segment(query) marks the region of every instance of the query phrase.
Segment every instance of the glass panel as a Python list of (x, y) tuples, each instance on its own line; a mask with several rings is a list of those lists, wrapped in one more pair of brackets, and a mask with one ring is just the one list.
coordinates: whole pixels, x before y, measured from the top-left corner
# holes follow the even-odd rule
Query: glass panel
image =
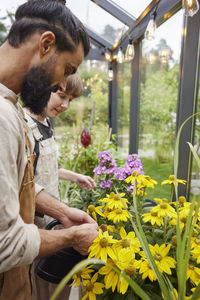
[[(175, 136), (177, 102), (178, 98), (179, 72), (179, 64), (181, 48), (182, 23), (183, 18), (182, 10), (179, 12), (157, 29), (154, 41), (143, 40), (142, 47), (142, 55), (140, 67), (140, 76), (141, 80), (140, 93), (140, 114), (139, 137), (139, 153), (144, 163), (145, 173), (161, 183), (161, 181), (168, 178), (172, 171), (173, 156)], [(159, 198), (165, 197), (169, 199), (170, 190), (168, 186), (163, 186), (157, 185), (156, 189), (151, 192), (155, 193), (154, 197)], [(160, 194), (156, 191), (160, 188)]]
[(129, 63), (118, 64), (118, 144), (120, 149), (120, 153), (122, 153), (125, 158), (127, 157), (129, 149), (129, 122), (130, 100), (130, 90), (131, 68), (131, 64)]
[(80, 1), (69, 1), (68, 0), (67, 5), (78, 18), (86, 25), (101, 36), (103, 38), (110, 42), (112, 44), (114, 44), (128, 28), (127, 26), (126, 26), (108, 13), (95, 4), (89, 0), (82, 0)]
[[(190, 192), (193, 196), (194, 195), (198, 196), (199, 199), (200, 195), (200, 171), (197, 164), (193, 156), (192, 168), (191, 185)], [(200, 157), (200, 117), (198, 114), (196, 117), (195, 132), (194, 147), (197, 152), (199, 157)], [(200, 83), (199, 85), (198, 99), (197, 106), (197, 112), (200, 112)], [(199, 80), (200, 82), (200, 77)]]
[(137, 1), (127, 0), (113, 0), (113, 2), (114, 2), (131, 14), (133, 17), (138, 18), (140, 15), (145, 9), (152, 1), (150, 0), (141, 0)]

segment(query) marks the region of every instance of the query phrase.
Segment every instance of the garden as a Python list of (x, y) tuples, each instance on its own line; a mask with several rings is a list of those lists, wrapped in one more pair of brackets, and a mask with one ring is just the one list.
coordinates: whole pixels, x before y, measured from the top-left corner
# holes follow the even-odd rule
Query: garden
[[(92, 46), (89, 54), (79, 68), (79, 72), (83, 86), (83, 95), (71, 102), (70, 108), (61, 114), (54, 122), (54, 133), (59, 151), (59, 167), (90, 176), (96, 181), (96, 188), (88, 191), (82, 189), (71, 181), (59, 181), (59, 195), (61, 200), (71, 206), (85, 211), (99, 224), (99, 235), (93, 242), (89, 249), (87, 258), (76, 264), (62, 280), (50, 299), (55, 300), (66, 284), (79, 288), (82, 300), (115, 300), (160, 299), (171, 300), (200, 299), (200, 181), (199, 177), (200, 159), (200, 118), (199, 74), (200, 13), (198, 0), (152, 0), (135, 5), (135, 16), (131, 5), (126, 12), (123, 1), (85, 1), (81, 4), (87, 8), (85, 20)], [(7, 29), (6, 20), (12, 23), (13, 14), (8, 12), (6, 17), (0, 19), (0, 42), (4, 39)], [(77, 1), (68, 5), (73, 12), (83, 19), (77, 5)], [(94, 26), (94, 18), (103, 20), (101, 28), (95, 27), (96, 31), (89, 29)], [(109, 23), (108, 16), (117, 20)], [(127, 13), (131, 9), (132, 14)]]

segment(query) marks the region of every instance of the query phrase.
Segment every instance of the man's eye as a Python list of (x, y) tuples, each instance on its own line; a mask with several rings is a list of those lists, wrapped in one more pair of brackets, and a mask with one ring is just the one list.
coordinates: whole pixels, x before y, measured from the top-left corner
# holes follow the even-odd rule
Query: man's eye
[(70, 69), (66, 69), (64, 75), (65, 77), (71, 75), (72, 74), (72, 70)]

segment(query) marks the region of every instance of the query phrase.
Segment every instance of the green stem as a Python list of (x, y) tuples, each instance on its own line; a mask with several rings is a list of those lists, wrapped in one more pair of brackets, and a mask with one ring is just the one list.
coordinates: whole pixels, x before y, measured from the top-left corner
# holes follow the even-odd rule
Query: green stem
[(166, 239), (167, 227), (167, 219), (165, 219), (164, 222), (164, 235), (163, 240), (164, 238), (164, 243), (166, 243)]

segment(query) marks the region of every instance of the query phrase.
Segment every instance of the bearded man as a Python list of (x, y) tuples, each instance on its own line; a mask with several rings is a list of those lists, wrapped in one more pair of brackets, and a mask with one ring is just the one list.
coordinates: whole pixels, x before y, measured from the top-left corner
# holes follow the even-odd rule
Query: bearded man
[[(29, 104), (33, 113), (41, 114), (46, 106), (51, 92), (59, 89), (59, 83), (64, 81), (67, 76), (76, 72), (78, 67), (89, 50), (89, 41), (88, 36), (82, 24), (71, 12), (68, 8), (58, 1), (52, 0), (30, 0), (18, 8), (15, 15), (15, 21), (10, 30), (6, 41), (0, 48), (1, 67), (0, 72), (0, 138), (1, 142), (0, 165), (0, 190), (1, 194), (0, 203), (0, 300), (31, 300), (30, 265), (35, 258), (49, 255), (63, 248), (73, 247), (82, 254), (87, 254), (88, 248), (98, 233), (98, 225), (85, 213), (75, 208), (71, 208), (44, 192), (41, 187), (36, 185), (34, 190), (33, 170), (32, 166), (33, 160), (33, 146), (30, 141), (28, 127), (21, 107), (17, 101), (17, 93), (21, 95), (22, 100)], [(33, 223), (35, 207), (39, 213), (44, 213), (57, 219), (64, 225), (64, 229), (51, 231), (38, 229)]]

